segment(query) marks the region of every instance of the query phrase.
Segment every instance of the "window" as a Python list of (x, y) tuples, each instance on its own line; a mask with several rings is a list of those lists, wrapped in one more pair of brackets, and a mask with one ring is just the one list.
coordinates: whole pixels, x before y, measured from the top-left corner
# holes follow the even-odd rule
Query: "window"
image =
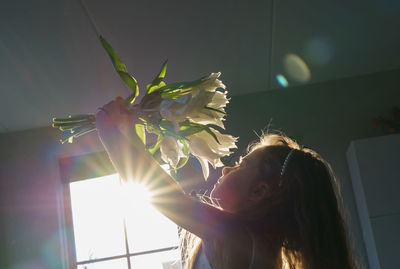
[(132, 185), (128, 187), (119, 183), (119, 176), (112, 171), (112, 167), (104, 153), (97, 154), (61, 159), (61, 173), (64, 183), (64, 198), (67, 232), (66, 238), (69, 243), (69, 253), (71, 268), (86, 269), (104, 269), (108, 268), (121, 269), (146, 269), (151, 268), (158, 269), (181, 269), (180, 251), (178, 247), (178, 226), (158, 212), (149, 202), (145, 188), (139, 185)]

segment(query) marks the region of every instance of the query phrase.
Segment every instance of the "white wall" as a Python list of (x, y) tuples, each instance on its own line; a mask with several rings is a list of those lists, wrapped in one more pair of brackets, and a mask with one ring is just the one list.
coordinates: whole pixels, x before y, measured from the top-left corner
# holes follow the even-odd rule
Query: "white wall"
[(400, 197), (398, 194), (400, 187), (400, 176), (398, 172), (398, 168), (400, 164), (400, 134), (393, 134), (384, 136), (352, 141), (346, 155), (349, 166), (353, 188), (361, 225), (370, 267), (378, 269), (395, 268), (400, 268), (400, 263), (398, 256), (400, 249)]

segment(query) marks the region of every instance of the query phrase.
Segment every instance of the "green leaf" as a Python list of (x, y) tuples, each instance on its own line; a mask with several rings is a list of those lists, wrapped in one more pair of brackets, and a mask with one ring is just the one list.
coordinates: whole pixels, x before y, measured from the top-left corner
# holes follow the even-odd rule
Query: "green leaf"
[(170, 91), (172, 92), (161, 93), (161, 97), (164, 99), (175, 99), (190, 93), (194, 90), (192, 89), (184, 90), (178, 89), (180, 90)]
[(149, 94), (166, 85), (164, 81), (160, 81), (158, 84), (152, 85), (146, 93), (147, 94)]
[(128, 105), (134, 103), (135, 99), (136, 99), (137, 95), (138, 94), (134, 93), (130, 95), (125, 99), (125, 103)]
[(207, 125), (200, 124), (187, 121), (180, 123), (180, 129), (179, 134), (184, 137), (186, 137), (202, 131), (206, 131), (208, 133), (215, 139), (218, 144), (220, 144), (220, 143), (216, 135), (211, 130)]
[(184, 127), (180, 127), (180, 129), (179, 134), (184, 137), (186, 137), (202, 131), (204, 130), (204, 128), (199, 126), (182, 126)]
[(180, 82), (166, 85), (158, 89), (162, 95), (162, 98), (175, 99), (186, 94), (188, 94), (192, 92), (194, 87), (204, 82), (207, 77), (208, 76), (206, 76), (194, 81), (184, 82)]
[(176, 170), (182, 168), (185, 164), (186, 166), (187, 160), (188, 162), (189, 157), (184, 157), (180, 159), (180, 162), (176, 168)]
[(208, 126), (204, 125), (188, 121), (187, 119), (186, 121), (179, 123), (180, 129), (179, 134), (184, 137), (189, 136), (196, 133), (203, 131), (205, 127), (207, 127)]
[(166, 85), (164, 81), (163, 83), (164, 76), (165, 77), (167, 65), (168, 60), (166, 60), (163, 64), (160, 71), (159, 72), (152, 82), (146, 86), (146, 94), (149, 94), (154, 91)]
[(142, 109), (143, 110), (151, 109), (154, 111), (155, 111), (159, 110), (159, 106), (162, 100), (161, 93), (158, 91), (154, 91), (150, 93), (145, 95), (144, 95), (140, 102), (140, 106)]
[[(186, 89), (191, 88), (203, 82), (206, 77), (203, 77), (199, 79), (194, 81), (184, 82), (179, 82), (166, 85), (158, 89), (161, 93), (166, 94), (166, 93), (179, 92)], [(187, 91), (190, 92), (191, 90)]]
[(206, 106), (203, 108), (210, 110), (221, 113), (225, 115), (226, 115), (226, 112), (223, 111), (218, 109)]
[(205, 131), (211, 135), (216, 141), (219, 145), (220, 143), (217, 137), (214, 133), (215, 132), (212, 132), (210, 128), (207, 126), (206, 125)]
[(188, 155), (189, 153), (189, 147), (187, 143), (184, 139), (181, 139), (180, 141), (183, 145), (183, 151), (185, 155)]
[(179, 169), (186, 165), (186, 164), (189, 159), (189, 147), (185, 139), (181, 139), (179, 140), (183, 145), (183, 151), (186, 156), (186, 157), (181, 158), (178, 165), (177, 166), (175, 170)]
[(135, 124), (135, 129), (138, 136), (140, 138), (144, 145), (146, 144), (146, 140), (145, 127), (143, 124)]
[(115, 51), (107, 41), (101, 36), (100, 35), (100, 40), (103, 46), (108, 54), (115, 69), (123, 81), (131, 88), (134, 93), (135, 98), (138, 95), (139, 91), (136, 79), (128, 73), (128, 72), (124, 63), (120, 61), (119, 57)]
[(146, 127), (147, 127), (147, 131), (150, 133), (154, 133), (158, 135), (161, 135), (161, 131), (159, 127), (159, 126), (151, 124), (147, 124)]
[(117, 71), (121, 71), (128, 72), (124, 63), (120, 61), (119, 57), (116, 52), (106, 40), (101, 36), (100, 35), (100, 40), (102, 44), (109, 56), (114, 66)]
[(159, 122), (159, 126), (160, 126), (162, 130), (168, 130), (172, 131), (174, 130), (174, 126), (171, 121), (165, 119), (161, 119), (160, 124)]
[(175, 129), (175, 127), (172, 122), (165, 119), (162, 119), (159, 123), (160, 129), (163, 135), (167, 136), (171, 136), (178, 140), (184, 139), (184, 137), (179, 134), (179, 132), (177, 133)]
[(132, 95), (134, 96), (133, 100), (130, 102), (133, 103), (134, 99), (138, 96), (139, 92), (139, 90), (136, 79), (128, 73), (123, 71), (117, 71), (122, 80), (124, 81), (126, 85), (127, 85), (132, 89), (133, 93)]
[(174, 131), (173, 131), (166, 129), (164, 130), (162, 130), (163, 135), (165, 136), (169, 136), (173, 137), (177, 140), (180, 140), (185, 138), (181, 136)]
[(161, 142), (163, 138), (164, 137), (160, 134), (159, 136), (158, 134), (158, 138), (155, 144), (149, 148), (148, 149), (149, 153), (150, 152), (153, 156), (154, 154), (159, 148), (161, 144)]
[(147, 122), (144, 118), (140, 117), (137, 119), (139, 120), (144, 124), (148, 123)]

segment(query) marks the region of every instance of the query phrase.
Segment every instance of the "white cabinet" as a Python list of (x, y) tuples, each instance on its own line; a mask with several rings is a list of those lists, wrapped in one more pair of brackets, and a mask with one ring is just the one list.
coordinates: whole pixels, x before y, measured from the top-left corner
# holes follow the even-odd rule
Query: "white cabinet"
[(396, 269), (400, 268), (400, 134), (394, 134), (385, 136), (353, 141), (351, 142), (346, 154), (361, 225), (362, 230), (370, 267), (372, 269)]

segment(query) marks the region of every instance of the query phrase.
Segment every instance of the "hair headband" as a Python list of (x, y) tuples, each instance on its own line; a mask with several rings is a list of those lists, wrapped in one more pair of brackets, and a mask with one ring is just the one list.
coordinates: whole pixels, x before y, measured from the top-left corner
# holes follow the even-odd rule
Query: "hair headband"
[[(284, 175), (286, 167), (288, 163), (288, 162), (295, 150), (296, 149), (291, 149), (291, 150), (287, 155), (281, 169), (280, 177), (281, 179), (283, 175)], [(281, 186), (282, 180), (279, 182), (279, 186)]]

